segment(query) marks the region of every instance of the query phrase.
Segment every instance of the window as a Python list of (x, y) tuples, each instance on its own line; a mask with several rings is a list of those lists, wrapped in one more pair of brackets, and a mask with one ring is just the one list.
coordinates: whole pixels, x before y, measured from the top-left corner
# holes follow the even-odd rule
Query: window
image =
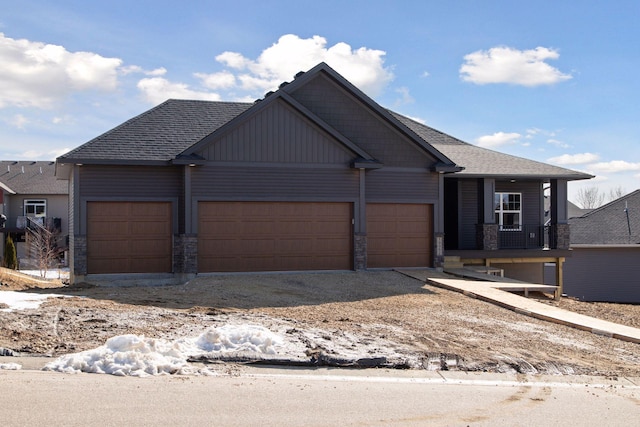
[(521, 201), (522, 197), (520, 193), (495, 193), (495, 215), (496, 223), (500, 225), (500, 230), (510, 230), (521, 231), (522, 204)]
[(28, 199), (24, 201), (24, 215), (28, 217), (46, 217), (46, 200), (38, 199), (39, 200), (33, 199), (30, 200)]

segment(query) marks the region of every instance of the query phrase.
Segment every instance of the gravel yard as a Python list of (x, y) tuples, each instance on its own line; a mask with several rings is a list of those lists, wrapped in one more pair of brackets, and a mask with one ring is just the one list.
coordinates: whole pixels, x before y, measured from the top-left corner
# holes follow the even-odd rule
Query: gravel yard
[[(56, 356), (96, 348), (115, 335), (133, 334), (154, 338), (173, 339), (200, 334), (209, 328), (229, 324), (259, 325), (304, 343), (308, 351), (299, 357), (322, 354), (334, 357), (383, 357), (397, 361), (409, 361), (405, 366), (414, 368), (577, 375), (628, 376), (640, 377), (640, 345), (601, 336), (532, 318), (453, 292), (435, 287), (393, 271), (358, 272), (249, 274), (202, 276), (178, 286), (123, 287), (64, 286), (59, 283), (35, 284), (2, 276), (0, 290), (19, 290), (66, 295), (72, 298), (50, 298), (37, 309), (6, 312), (0, 310), (0, 348), (17, 353)], [(565, 298), (556, 302), (539, 294), (539, 300), (576, 312), (635, 327), (640, 327), (640, 306), (581, 302)]]

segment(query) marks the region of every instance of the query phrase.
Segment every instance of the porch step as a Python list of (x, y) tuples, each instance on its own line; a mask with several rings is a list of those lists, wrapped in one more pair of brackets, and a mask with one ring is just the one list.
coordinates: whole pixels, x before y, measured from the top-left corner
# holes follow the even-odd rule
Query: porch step
[(450, 269), (463, 268), (465, 263), (461, 262), (461, 261), (459, 256), (445, 256), (444, 259), (444, 269)]

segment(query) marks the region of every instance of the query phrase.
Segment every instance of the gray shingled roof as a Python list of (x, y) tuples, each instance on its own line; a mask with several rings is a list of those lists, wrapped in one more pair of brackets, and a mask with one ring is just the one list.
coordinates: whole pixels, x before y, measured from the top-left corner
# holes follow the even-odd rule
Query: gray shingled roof
[[(604, 244), (616, 245), (621, 244), (640, 244), (640, 189), (611, 202), (584, 215), (570, 220), (571, 230), (571, 244), (599, 245)], [(627, 222), (627, 210), (628, 212), (629, 222)], [(629, 226), (632, 231), (629, 235)]]
[(51, 161), (0, 161), (0, 185), (7, 191), (14, 194), (68, 194), (68, 180), (60, 180), (55, 177), (55, 162)]
[(69, 152), (58, 158), (61, 163), (78, 162), (76, 163), (101, 161), (118, 163), (131, 162), (167, 162), (173, 159), (179, 154), (252, 106), (251, 103), (218, 102), (206, 101), (181, 100), (171, 99), (131, 119)]
[(391, 112), (397, 119), (412, 130), (423, 139), (458, 165), (465, 168), (454, 176), (461, 177), (529, 178), (542, 179), (562, 179), (575, 180), (592, 178), (591, 175), (519, 157), (506, 154), (472, 145), (399, 114)]
[[(61, 163), (152, 163), (165, 164), (231, 120), (256, 104), (244, 103), (180, 100), (171, 99), (105, 133), (62, 156), (57, 160)], [(590, 175), (478, 147), (455, 138), (396, 113), (389, 111), (392, 116), (449, 159), (465, 169), (455, 176), (476, 177), (496, 177), (549, 179), (554, 178), (574, 180), (591, 178)]]

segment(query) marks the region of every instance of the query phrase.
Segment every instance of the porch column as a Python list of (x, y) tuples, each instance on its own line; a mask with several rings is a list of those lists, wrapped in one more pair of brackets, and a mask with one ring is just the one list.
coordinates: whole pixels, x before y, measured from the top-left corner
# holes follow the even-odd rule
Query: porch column
[(354, 207), (355, 210), (354, 215), (354, 270), (365, 270), (367, 267), (367, 241), (366, 218), (366, 169), (361, 168), (358, 170), (359, 178), (359, 194), (358, 201)]
[(478, 224), (495, 224), (495, 179), (483, 178), (477, 179), (478, 187)]
[(498, 250), (498, 224), (495, 223), (495, 179), (485, 178), (478, 178), (477, 183), (477, 224), (476, 228), (477, 244), (478, 249), (483, 250)]
[(183, 277), (184, 280), (194, 276), (198, 271), (197, 261), (198, 255), (198, 238), (194, 231), (194, 223), (192, 207), (192, 174), (193, 166), (185, 165), (183, 168), (183, 189), (184, 201), (182, 206), (178, 202), (178, 215), (184, 218), (184, 229), (175, 230), (173, 242), (173, 271), (176, 276)]
[(569, 249), (570, 245), (570, 233), (568, 221), (567, 180), (551, 179), (550, 207), (550, 220), (551, 224), (550, 243), (550, 247), (554, 249)]

